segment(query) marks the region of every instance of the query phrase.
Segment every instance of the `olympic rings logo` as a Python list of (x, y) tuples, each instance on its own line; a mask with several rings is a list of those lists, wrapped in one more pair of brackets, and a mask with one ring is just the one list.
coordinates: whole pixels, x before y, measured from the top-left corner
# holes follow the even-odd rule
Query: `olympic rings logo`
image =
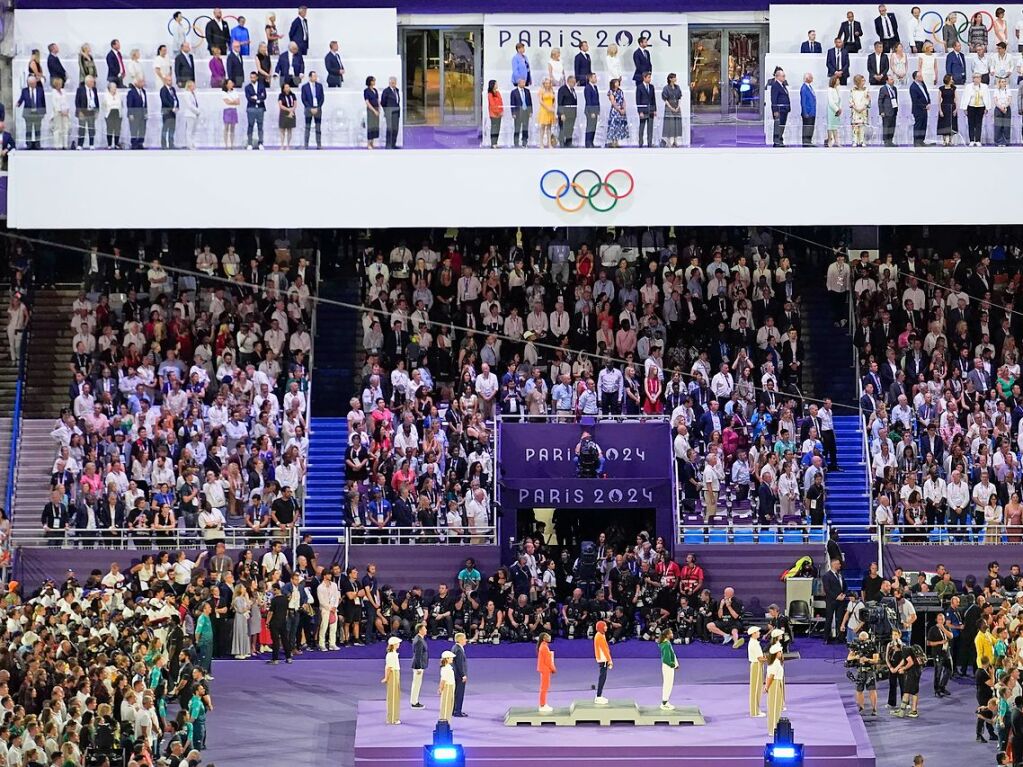
[[(626, 170), (618, 168), (610, 171), (604, 176), (591, 169), (582, 169), (570, 178), (566, 172), (559, 169), (548, 170), (540, 177), (540, 191), (547, 198), (555, 201), (559, 209), (567, 213), (579, 213), (587, 204), (596, 212), (605, 213), (614, 209), (620, 200), (627, 198), (632, 194), (635, 184), (633, 176)], [(565, 205), (565, 199), (571, 192), (578, 201), (570, 205)], [(617, 186), (612, 183), (612, 179), (620, 179)], [(604, 205), (605, 199), (611, 201)], [(585, 182), (579, 180), (585, 176)], [(549, 180), (554, 177), (554, 181)]]
[[(214, 19), (210, 16), (204, 15), (197, 16), (194, 21), (190, 21), (186, 16), (182, 15), (190, 33), (194, 34), (201, 39), (205, 39), (205, 25)], [(238, 16), (225, 14), (221, 17), (225, 20), (232, 21), (237, 25), (238, 21)], [(167, 23), (167, 30), (169, 35), (173, 36), (173, 31), (171, 25), (174, 20), (172, 16)]]
[[(931, 36), (935, 43), (943, 42), (942, 31), (946, 18), (952, 18), (959, 40), (964, 43), (968, 42), (968, 36), (967, 32), (970, 26), (972, 17), (962, 11), (954, 10), (943, 16), (937, 11), (929, 10), (921, 14), (920, 19), (924, 31)], [(994, 18), (990, 12), (983, 10), (977, 12), (988, 21), (984, 27), (989, 34), (992, 30), (994, 25)], [(928, 23), (923, 20), (931, 16), (935, 17), (933, 21)]]

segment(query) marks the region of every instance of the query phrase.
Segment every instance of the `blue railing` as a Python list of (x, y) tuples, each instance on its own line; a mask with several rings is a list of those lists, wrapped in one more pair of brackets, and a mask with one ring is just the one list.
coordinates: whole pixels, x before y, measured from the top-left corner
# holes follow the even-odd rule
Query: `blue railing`
[(29, 331), (27, 326), (21, 336), (19, 351), (17, 378), (15, 388), (15, 397), (11, 415), (11, 434), (9, 446), (8, 471), (4, 499), (4, 507), (10, 521), (13, 516), (13, 502), (15, 490), (15, 478), (20, 437), (22, 398), (24, 384)]

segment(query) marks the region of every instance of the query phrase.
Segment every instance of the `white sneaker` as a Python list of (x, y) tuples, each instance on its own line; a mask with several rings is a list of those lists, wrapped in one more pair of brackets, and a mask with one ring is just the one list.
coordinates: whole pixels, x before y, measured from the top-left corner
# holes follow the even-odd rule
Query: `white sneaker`
[(549, 705), (539, 706), (538, 711), (541, 713), (546, 714), (553, 713), (554, 709)]
[(675, 706), (670, 703), (663, 703), (660, 705), (660, 709), (663, 710), (667, 711), (674, 710)]
[(594, 699), (595, 703), (599, 705), (608, 705), (608, 698), (601, 696), (599, 696)]
[(766, 718), (767, 714), (763, 712), (759, 712), (754, 718)]
[(328, 649), (333, 651), (334, 650), (338, 650), (340, 649), (339, 646), (335, 645), (330, 645)]

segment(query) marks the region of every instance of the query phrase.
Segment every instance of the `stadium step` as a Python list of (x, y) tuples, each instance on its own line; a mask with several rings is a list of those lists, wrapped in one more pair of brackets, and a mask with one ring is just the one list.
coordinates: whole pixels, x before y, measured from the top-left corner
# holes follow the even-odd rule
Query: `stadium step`
[(310, 423), (310, 443), (306, 484), (306, 494), (304, 516), (305, 526), (342, 529), (343, 525), (342, 507), (345, 485), (345, 474), (344, 455), (347, 447), (348, 433), (347, 419), (343, 417), (337, 418), (313, 416)]
[(71, 343), (74, 333), (71, 327), (72, 307), (79, 290), (72, 288), (39, 290), (35, 296), (28, 349), (27, 386), (33, 395), (25, 399), (23, 414), (25, 418), (58, 418), (61, 408), (69, 405), (68, 392), (71, 375), (68, 370), (68, 360), (73, 350)]
[(50, 481), (57, 445), (50, 435), (56, 420), (55, 416), (44, 418), (22, 418), (21, 436), (16, 477), (16, 490), (12, 519), (12, 525), (15, 536), (19, 530), (38, 534), (42, 509), (49, 499)]

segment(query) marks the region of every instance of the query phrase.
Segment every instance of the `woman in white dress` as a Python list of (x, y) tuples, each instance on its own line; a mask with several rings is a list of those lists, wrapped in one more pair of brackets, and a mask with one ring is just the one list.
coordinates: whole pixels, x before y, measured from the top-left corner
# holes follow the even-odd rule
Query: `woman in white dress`
[(853, 138), (853, 146), (866, 147), (866, 127), (868, 123), (871, 98), (870, 93), (866, 90), (865, 80), (862, 75), (856, 75), (854, 79), (854, 86), (850, 94), (850, 107)]
[(621, 79), (622, 75), (622, 68), (621, 60), (618, 56), (619, 51), (618, 46), (614, 44), (610, 44), (607, 49), (607, 55), (606, 63), (607, 71), (607, 80), (610, 84), (611, 79)]
[(63, 80), (59, 77), (54, 77), (51, 83), (52, 87), (48, 105), (51, 110), (51, 128), (53, 136), (53, 148), (63, 150), (69, 147), (71, 95), (65, 90)]
[(168, 55), (168, 50), (166, 45), (160, 45), (153, 61), (153, 69), (156, 77), (155, 82), (160, 88), (164, 82), (164, 77), (170, 75), (173, 79), (173, 71), (172, 62)]
[(934, 51), (934, 45), (930, 42), (924, 42), (923, 51), (919, 57), (918, 68), (924, 83), (931, 86), (936, 86), (938, 82), (937, 77), (937, 60)]
[(565, 82), (565, 75), (563, 62), (561, 60), (561, 49), (556, 47), (551, 49), (548, 65), (548, 75), (554, 88), (557, 89)]
[(896, 85), (906, 85), (908, 81), (908, 57), (902, 43), (898, 43), (893, 51), (890, 55), (890, 69), (896, 80)]
[(175, 57), (179, 51), (180, 53), (181, 47), (186, 40), (190, 31), (190, 27), (184, 16), (180, 11), (176, 11), (170, 24), (172, 40), (171, 51)]
[(145, 83), (145, 77), (142, 63), (140, 50), (136, 48), (131, 51), (129, 60), (125, 64), (125, 85), (129, 85), (135, 83), (140, 79)]
[(841, 116), (842, 112), (841, 103), (841, 93), (839, 89), (840, 79), (838, 75), (834, 75), (829, 82), (828, 95), (827, 145), (830, 147), (840, 146), (840, 141), (839, 136), (841, 128)]

